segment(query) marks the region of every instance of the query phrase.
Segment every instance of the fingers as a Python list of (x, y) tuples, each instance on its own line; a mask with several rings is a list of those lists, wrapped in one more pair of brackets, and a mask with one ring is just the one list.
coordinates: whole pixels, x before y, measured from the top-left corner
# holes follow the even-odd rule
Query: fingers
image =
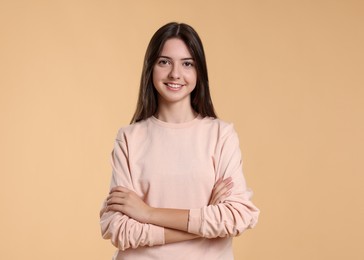
[(214, 192), (215, 196), (219, 197), (227, 192), (233, 187), (233, 183), (231, 178), (230, 177), (222, 181), (216, 183), (214, 187)]
[(219, 179), (216, 183), (214, 187), (215, 193), (219, 194), (220, 192), (220, 195), (222, 191), (225, 190), (225, 192), (230, 189), (231, 189), (233, 183), (232, 182), (232, 178), (230, 177), (224, 180), (220, 179)]
[(114, 207), (110, 207), (110, 206), (115, 205), (124, 206), (128, 204), (132, 203), (132, 200), (134, 193), (130, 190), (126, 188), (119, 186), (112, 189), (106, 199), (106, 203), (107, 211), (108, 211)]
[(132, 191), (122, 186), (117, 186), (115, 187), (114, 187), (110, 190), (109, 195), (107, 198), (107, 200), (111, 198), (112, 197), (125, 197), (127, 195), (132, 193)]
[(105, 206), (101, 209), (99, 214), (100, 218), (105, 213), (111, 211), (122, 211), (123, 201), (120, 201), (123, 199), (117, 198), (113, 198), (108, 200), (107, 199)]
[(120, 212), (123, 213), (124, 207), (123, 209), (123, 205), (114, 204), (112, 205), (107, 206), (106, 211), (107, 212), (112, 211), (116, 212)]
[(113, 192), (111, 193), (107, 196), (106, 200), (108, 200), (114, 197), (117, 197), (122, 198), (126, 196), (127, 196), (127, 194), (123, 192)]
[(103, 208), (104, 212), (114, 211), (117, 212), (123, 212), (123, 207), (125, 207), (126, 200), (124, 198), (116, 197), (111, 197), (106, 201), (106, 205), (104, 209)]
[(226, 198), (231, 195), (231, 190), (230, 190), (226, 192), (221, 194), (218, 194), (215, 198), (213, 205), (216, 205), (224, 201), (225, 201)]
[(116, 186), (111, 189), (106, 199), (106, 204), (104, 208), (100, 210), (100, 215), (101, 217), (103, 213), (111, 211), (119, 212), (123, 212), (124, 208), (127, 203), (130, 203), (129, 200), (133, 192), (133, 191), (130, 190), (122, 186)]
[(109, 194), (110, 194), (114, 192), (128, 192), (132, 191), (122, 186), (115, 186), (117, 187), (113, 187), (110, 191)]
[(224, 180), (220, 178), (215, 184), (214, 188), (213, 189), (209, 205), (215, 205), (223, 201), (230, 195), (231, 195), (231, 190), (233, 186), (232, 178), (230, 177)]
[(117, 197), (113, 197), (107, 200), (107, 206), (114, 204), (121, 204), (119, 205), (125, 204), (125, 199), (123, 198)]
[(215, 184), (215, 188), (216, 186), (220, 186), (224, 184), (225, 184), (225, 185), (230, 183), (231, 181), (232, 183), (232, 177), (229, 177), (225, 179), (219, 178)]

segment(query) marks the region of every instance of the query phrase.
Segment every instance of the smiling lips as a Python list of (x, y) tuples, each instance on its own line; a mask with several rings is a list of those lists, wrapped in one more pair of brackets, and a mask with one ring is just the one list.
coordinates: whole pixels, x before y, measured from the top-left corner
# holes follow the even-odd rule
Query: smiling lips
[(172, 83), (165, 83), (166, 86), (170, 89), (175, 91), (180, 89), (184, 86), (182, 84)]

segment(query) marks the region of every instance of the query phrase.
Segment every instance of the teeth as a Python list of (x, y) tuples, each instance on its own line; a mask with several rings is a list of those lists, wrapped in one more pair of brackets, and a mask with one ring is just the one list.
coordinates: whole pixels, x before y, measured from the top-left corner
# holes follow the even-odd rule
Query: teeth
[(177, 89), (181, 87), (183, 85), (177, 84), (172, 84), (168, 83), (167, 86), (172, 88)]

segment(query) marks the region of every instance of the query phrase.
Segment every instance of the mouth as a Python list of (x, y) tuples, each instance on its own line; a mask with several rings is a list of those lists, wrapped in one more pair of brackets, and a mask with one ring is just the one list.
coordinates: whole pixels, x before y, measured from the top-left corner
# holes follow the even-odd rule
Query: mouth
[(167, 88), (175, 91), (181, 89), (184, 85), (176, 83), (166, 83), (164, 84), (168, 87)]

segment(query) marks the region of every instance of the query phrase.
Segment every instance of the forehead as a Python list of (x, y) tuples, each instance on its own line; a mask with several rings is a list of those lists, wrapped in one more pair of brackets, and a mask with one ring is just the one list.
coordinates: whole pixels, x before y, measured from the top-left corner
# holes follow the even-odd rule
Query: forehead
[(165, 43), (163, 47), (160, 55), (162, 56), (166, 56), (175, 59), (179, 59), (192, 58), (192, 56), (187, 47), (185, 43), (181, 39), (175, 38), (171, 38), (173, 39), (168, 39)]

